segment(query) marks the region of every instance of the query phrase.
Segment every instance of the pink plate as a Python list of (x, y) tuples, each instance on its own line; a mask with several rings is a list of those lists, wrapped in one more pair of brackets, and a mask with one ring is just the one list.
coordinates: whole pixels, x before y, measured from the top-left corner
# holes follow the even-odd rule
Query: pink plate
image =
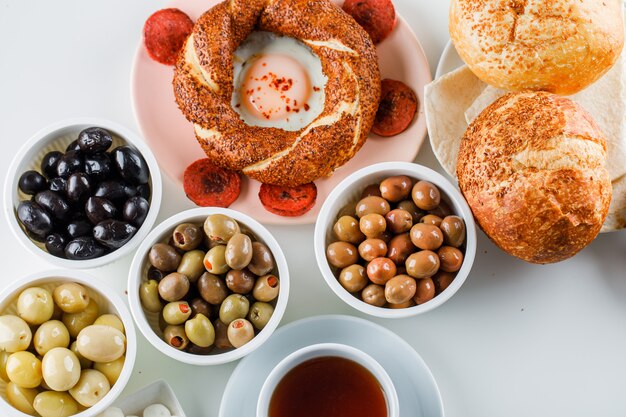
[[(419, 97), (420, 106), (416, 118), (406, 131), (394, 137), (384, 138), (371, 134), (369, 139), (354, 158), (328, 178), (315, 180), (319, 193), (315, 206), (307, 213), (299, 217), (281, 217), (265, 210), (258, 197), (260, 183), (246, 178), (243, 183), (241, 196), (229, 207), (249, 215), (265, 224), (314, 224), (321, 206), (333, 188), (350, 173), (362, 168), (379, 162), (396, 161), (414, 161), (426, 134), (426, 124), (422, 104), (424, 86), (432, 80), (427, 59), (419, 42), (407, 23), (399, 16), (396, 28), (391, 35), (378, 46), (379, 63), (382, 77), (400, 80), (412, 87)], [(157, 63), (148, 57), (142, 42), (138, 46), (133, 65), (131, 77), (131, 93), (134, 113), (142, 134), (155, 155), (162, 170), (171, 178), (182, 186), (182, 178), (185, 168), (196, 160), (205, 157), (195, 138), (192, 124), (186, 120), (176, 105), (172, 88), (173, 68)], [(195, 21), (204, 11), (220, 2), (217, 0), (198, 1), (192, 0), (173, 0), (168, 7), (176, 7), (187, 13)]]

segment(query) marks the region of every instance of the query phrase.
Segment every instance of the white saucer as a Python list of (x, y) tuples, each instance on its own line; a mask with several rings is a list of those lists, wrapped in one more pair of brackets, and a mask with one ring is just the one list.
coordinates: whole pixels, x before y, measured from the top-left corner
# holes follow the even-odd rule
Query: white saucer
[(400, 405), (400, 415), (408, 417), (443, 417), (444, 413), (442, 399), (433, 375), (423, 360), (412, 347), (396, 334), (374, 323), (355, 317), (336, 315), (326, 315), (296, 321), (278, 329), (266, 343), (241, 361), (232, 374), (226, 386), (220, 406), (219, 417), (255, 417), (257, 400), (262, 385), (269, 373), (277, 363), (289, 354), (300, 348), (314, 344), (328, 342), (347, 344), (362, 350), (378, 361), (390, 375), (396, 388)]
[(446, 45), (438, 63), (436, 71), (435, 78), (436, 79), (464, 65), (465, 64), (457, 52), (453, 44), (450, 39)]

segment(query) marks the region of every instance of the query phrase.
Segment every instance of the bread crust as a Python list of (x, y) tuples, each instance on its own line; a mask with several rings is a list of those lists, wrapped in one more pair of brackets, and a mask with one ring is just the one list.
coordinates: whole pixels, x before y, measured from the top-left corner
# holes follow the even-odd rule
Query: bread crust
[[(188, 120), (194, 123), (197, 139), (208, 157), (217, 165), (239, 171), (261, 182), (285, 186), (297, 186), (330, 174), (353, 157), (365, 141), (375, 118), (380, 96), (380, 78), (375, 47), (366, 32), (351, 18), (328, 0), (317, 1), (295, 0), (231, 0), (218, 4), (199, 18), (175, 68), (173, 85), (178, 106)], [(233, 91), (233, 53), (251, 31), (257, 29), (301, 40), (319, 56), (323, 71), (328, 79), (325, 89), (325, 105), (321, 114), (307, 127), (294, 131), (247, 125), (230, 105)]]
[(450, 7), (449, 28), (451, 37), (459, 54), (477, 76), (483, 81), (496, 87), (512, 91), (531, 90), (540, 90), (566, 95), (574, 94), (594, 82), (610, 69), (620, 55), (624, 41), (622, 0), (453, 0)]
[(612, 192), (609, 174), (604, 166), (606, 159), (606, 142), (603, 133), (585, 110), (567, 98), (543, 92), (524, 92), (505, 95), (486, 108), (469, 126), (461, 142), (457, 167), (457, 174), (460, 188), (468, 202), (479, 225), (494, 243), (510, 254), (529, 262), (543, 264), (561, 261), (574, 255), (590, 243), (598, 234), (608, 212)]

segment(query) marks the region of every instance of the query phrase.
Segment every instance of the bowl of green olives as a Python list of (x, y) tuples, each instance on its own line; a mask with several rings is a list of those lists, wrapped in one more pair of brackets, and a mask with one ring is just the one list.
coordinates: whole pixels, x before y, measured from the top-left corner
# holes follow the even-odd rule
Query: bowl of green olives
[(337, 296), (357, 310), (380, 318), (405, 318), (426, 312), (441, 305), (456, 293), (465, 281), (472, 267), (476, 250), (476, 232), (472, 213), (460, 192), (445, 177), (430, 169), (414, 163), (389, 162), (373, 165), (355, 172), (342, 181), (330, 194), (320, 211), (314, 233), (314, 246), (317, 263), (326, 282)]
[(286, 259), (276, 240), (265, 227), (248, 216), (234, 210), (219, 208), (197, 208), (177, 214), (157, 226), (140, 245), (131, 265), (128, 282), (128, 290), (131, 312), (139, 329), (152, 345), (166, 355), (184, 363), (199, 365), (215, 365), (234, 361), (252, 352), (266, 341), (277, 327), (286, 309), (289, 291), (289, 274)]
[(161, 176), (156, 160), (148, 147), (139, 136), (130, 130), (111, 121), (93, 118), (77, 118), (59, 122), (40, 130), (25, 143), (14, 158), (5, 182), (4, 197), (4, 214), (17, 241), (34, 254), (61, 268), (91, 268), (105, 265), (131, 253), (147, 235), (155, 222), (160, 207), (162, 192)]
[(0, 294), (0, 415), (19, 417), (38, 415), (45, 417), (58, 415), (84, 417), (99, 415), (119, 397), (130, 378), (136, 357), (137, 342), (132, 318), (121, 297), (97, 279), (82, 272), (71, 270), (54, 270), (34, 274), (14, 282)]

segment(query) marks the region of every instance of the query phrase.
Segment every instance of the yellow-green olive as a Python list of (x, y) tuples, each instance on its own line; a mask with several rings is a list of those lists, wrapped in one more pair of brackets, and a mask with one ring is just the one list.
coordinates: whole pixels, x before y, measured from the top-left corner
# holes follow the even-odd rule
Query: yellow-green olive
[(252, 292), (254, 298), (258, 301), (265, 302), (269, 302), (274, 300), (279, 295), (280, 287), (280, 280), (274, 275), (270, 274), (258, 278), (255, 283)]
[(33, 407), (41, 417), (70, 417), (79, 412), (79, 406), (69, 393), (65, 392), (45, 391), (38, 394), (35, 398), (33, 403)]
[(165, 322), (171, 325), (178, 325), (184, 323), (191, 315), (191, 309), (187, 301), (178, 301), (169, 303), (164, 307), (162, 314)]
[(60, 347), (52, 349), (45, 354), (42, 361), (42, 372), (43, 378), (48, 387), (55, 391), (66, 391), (74, 387), (80, 378), (81, 370), (79, 360), (73, 352), (65, 348)]
[(205, 252), (201, 250), (194, 250), (187, 252), (183, 255), (177, 270), (177, 272), (186, 276), (191, 283), (194, 284), (198, 281), (199, 277), (205, 272), (205, 267), (203, 261), (205, 256)]
[(274, 307), (270, 304), (263, 302), (256, 301), (258, 302), (253, 303), (251, 307), (248, 315), (248, 319), (253, 325), (256, 329), (261, 330), (265, 327), (271, 318), (274, 311)]
[(69, 332), (71, 337), (76, 338), (82, 329), (94, 323), (99, 316), (99, 307), (95, 300), (92, 298), (86, 308), (82, 311), (78, 313), (64, 313), (62, 319), (62, 320)]
[(82, 370), (79, 381), (73, 388), (69, 390), (70, 395), (81, 405), (85, 407), (92, 407), (102, 399), (110, 390), (110, 385), (105, 375), (98, 371), (92, 369)]
[(225, 245), (230, 239), (234, 235), (241, 232), (239, 225), (234, 219), (222, 214), (213, 214), (208, 216), (204, 224), (204, 231), (210, 240), (218, 242)]
[(237, 294), (231, 294), (223, 301), (220, 307), (219, 313), (219, 317), (222, 322), (227, 325), (231, 323), (233, 320), (246, 317), (249, 311), (249, 300), (245, 296)]
[(228, 327), (227, 334), (229, 341), (236, 349), (244, 345), (254, 338), (254, 329), (252, 325), (247, 319), (240, 318), (231, 322)]
[(185, 322), (185, 332), (190, 341), (194, 344), (200, 347), (208, 347), (214, 344), (215, 334), (214, 328), (210, 320), (202, 314), (197, 314), (194, 318)]
[(226, 246), (225, 257), (226, 262), (229, 267), (236, 270), (240, 270), (248, 266), (248, 265), (252, 259), (253, 254), (252, 241), (249, 236), (242, 233), (237, 233), (231, 237)]
[(81, 369), (87, 369), (92, 367), (93, 363), (93, 362), (83, 356), (80, 353), (77, 348), (77, 344), (75, 340), (70, 346), (70, 350), (75, 354), (78, 359), (81, 366)]
[(18, 298), (17, 305), (18, 316), (31, 325), (38, 325), (50, 320), (54, 311), (54, 304), (52, 296), (49, 291), (39, 287), (31, 287), (21, 292)]
[(226, 273), (230, 269), (226, 261), (225, 255), (226, 251), (226, 245), (219, 245), (210, 249), (206, 254), (203, 261), (205, 267), (207, 271), (213, 274), (217, 274), (217, 275)]
[(65, 283), (55, 288), (53, 293), (54, 301), (61, 309), (64, 313), (78, 313), (84, 310), (88, 306), (90, 299), (89, 293), (85, 287), (77, 283)]
[(38, 393), (38, 390), (33, 388), (23, 388), (12, 382), (9, 382), (6, 386), (6, 398), (10, 405), (23, 413), (34, 416), (37, 414), (33, 406), (34, 400)]
[(43, 356), (52, 349), (57, 347), (66, 348), (70, 345), (70, 334), (66, 327), (61, 321), (55, 320), (44, 322), (36, 331), (33, 340), (34, 347), (38, 354)]
[(123, 369), (125, 362), (125, 356), (121, 356), (121, 357), (113, 361), (109, 362), (95, 362), (92, 368), (104, 374), (111, 386), (113, 386), (117, 381)]
[(118, 330), (123, 333), (125, 333), (125, 329), (123, 324), (121, 320), (117, 315), (113, 314), (104, 314), (97, 318), (93, 325), (107, 325), (112, 327)]
[(35, 355), (30, 352), (24, 351), (19, 351), (11, 354), (7, 360), (6, 369), (7, 374), (10, 380), (19, 386), (25, 388), (36, 388), (41, 384), (42, 378), (42, 371), (41, 362)]
[(141, 284), (139, 292), (141, 303), (144, 309), (150, 312), (156, 313), (162, 311), (163, 307), (159, 294), (159, 283), (155, 280), (149, 280)]
[(21, 351), (28, 349), (32, 339), (32, 333), (30, 328), (24, 320), (14, 315), (4, 315), (0, 317), (0, 349), (11, 353)]
[(103, 325), (91, 325), (83, 329), (78, 336), (76, 341), (78, 350), (83, 357), (95, 362), (110, 362), (116, 360), (124, 354), (126, 349), (126, 338), (124, 334), (118, 330), (112, 327)]

